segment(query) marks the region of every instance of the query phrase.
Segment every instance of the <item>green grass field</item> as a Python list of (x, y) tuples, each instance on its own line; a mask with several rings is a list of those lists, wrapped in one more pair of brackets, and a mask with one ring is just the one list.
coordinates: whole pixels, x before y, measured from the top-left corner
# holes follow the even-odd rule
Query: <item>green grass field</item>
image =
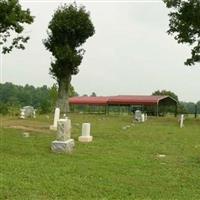
[[(40, 116), (36, 119), (20, 120), (16, 118), (1, 117), (0, 140), (0, 199), (19, 200), (63, 200), (96, 199), (100, 200), (115, 199), (136, 199), (140, 200), (173, 199), (183, 200), (200, 199), (200, 120), (190, 119), (186, 119), (184, 128), (180, 129), (176, 118), (151, 118), (144, 124), (132, 123), (132, 116), (111, 116), (97, 115), (71, 114), (70, 117), (72, 121), (72, 138), (76, 140), (75, 148), (72, 154), (55, 154), (51, 152), (50, 147), (51, 143), (55, 138), (56, 132), (49, 131), (48, 127), (52, 123), (52, 119), (47, 119), (46, 116)], [(81, 132), (81, 122), (91, 122), (91, 134), (95, 137), (92, 143), (84, 144), (76, 141)], [(23, 137), (22, 132), (30, 132), (30, 138)], [(159, 157), (160, 153), (166, 155), (166, 157)]]

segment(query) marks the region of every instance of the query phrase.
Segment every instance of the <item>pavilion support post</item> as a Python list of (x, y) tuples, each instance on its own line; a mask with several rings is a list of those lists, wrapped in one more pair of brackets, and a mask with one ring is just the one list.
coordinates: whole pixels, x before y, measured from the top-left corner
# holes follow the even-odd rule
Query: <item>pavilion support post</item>
[(109, 105), (105, 105), (105, 114), (108, 115), (109, 115)]
[(156, 115), (158, 118), (159, 114), (159, 103), (157, 101), (156, 108)]
[(195, 104), (195, 118), (197, 118), (197, 104)]
[(178, 104), (176, 102), (175, 109), (175, 118), (177, 116), (178, 110)]

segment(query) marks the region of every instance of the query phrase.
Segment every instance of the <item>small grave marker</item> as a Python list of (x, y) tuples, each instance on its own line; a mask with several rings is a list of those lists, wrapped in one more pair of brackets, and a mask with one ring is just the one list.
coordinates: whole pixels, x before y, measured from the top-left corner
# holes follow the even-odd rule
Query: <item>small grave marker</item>
[(143, 114), (141, 114), (141, 122), (144, 122), (145, 120), (145, 115)]
[(90, 123), (83, 123), (82, 126), (82, 132), (81, 136), (79, 136), (78, 140), (81, 142), (90, 142), (94, 139), (93, 138), (90, 134), (90, 126), (91, 128)]

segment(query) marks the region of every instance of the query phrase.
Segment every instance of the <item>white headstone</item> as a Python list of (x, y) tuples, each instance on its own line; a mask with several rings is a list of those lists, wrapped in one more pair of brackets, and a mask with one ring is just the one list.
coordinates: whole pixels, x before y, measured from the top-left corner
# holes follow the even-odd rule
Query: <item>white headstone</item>
[(21, 113), (20, 112), (20, 117), (21, 119), (25, 119), (25, 114), (24, 109), (20, 109)]
[(139, 121), (140, 122), (141, 121), (141, 117), (142, 113), (140, 110), (136, 110), (135, 113), (135, 120)]
[(90, 126), (91, 128), (90, 123), (83, 123), (82, 126), (82, 132), (80, 138), (79, 136), (79, 141), (82, 142), (90, 142), (94, 139), (93, 138), (90, 134)]
[(82, 136), (90, 136), (90, 123), (83, 123), (82, 126)]
[(35, 117), (35, 112), (36, 110), (31, 106), (24, 106), (21, 110), (20, 108), (21, 113), (20, 114), (20, 118), (23, 119), (30, 117), (36, 118)]
[(148, 118), (147, 113), (145, 113), (145, 122), (147, 119)]
[(180, 128), (183, 128), (184, 124), (183, 121), (184, 123), (184, 116), (185, 115), (181, 114), (180, 119)]
[(141, 122), (144, 122), (145, 120), (145, 115), (143, 114), (141, 114)]
[(52, 151), (58, 153), (65, 152), (63, 153), (68, 153), (72, 151), (75, 144), (73, 139), (71, 139), (71, 120), (69, 119), (59, 119), (57, 125), (57, 140), (53, 141), (51, 147)]
[(33, 118), (36, 118), (36, 110), (34, 110), (33, 113)]
[(60, 117), (60, 110), (61, 109), (57, 108), (55, 110), (54, 116), (54, 120), (53, 125), (50, 126), (50, 129), (53, 130), (57, 130), (57, 123)]

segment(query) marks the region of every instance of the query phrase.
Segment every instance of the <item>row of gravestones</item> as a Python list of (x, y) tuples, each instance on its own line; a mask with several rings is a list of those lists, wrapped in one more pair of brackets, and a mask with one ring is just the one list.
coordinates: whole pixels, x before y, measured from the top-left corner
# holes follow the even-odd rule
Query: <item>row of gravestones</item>
[[(54, 122), (52, 126), (50, 126), (50, 129), (53, 130), (57, 130), (57, 135), (56, 140), (52, 142), (51, 147), (52, 151), (58, 153), (62, 152), (67, 153), (71, 152), (73, 149), (75, 145), (74, 139), (71, 138), (71, 121), (70, 119), (66, 117), (62, 119), (60, 119), (60, 109), (56, 107), (54, 117)], [(90, 134), (90, 123), (83, 123), (82, 126), (82, 133), (80, 137), (77, 139), (81, 142), (91, 142), (93, 138)]]
[(139, 122), (145, 122), (147, 119), (147, 113), (143, 113), (139, 110), (136, 110), (135, 113), (135, 120)]
[[(21, 111), (20, 115), (20, 118), (23, 119), (30, 117), (31, 117), (35, 118), (36, 116), (36, 109), (35, 109), (31, 106), (26, 106), (19, 110)], [(147, 115), (146, 113), (142, 113), (140, 110), (136, 110), (135, 113), (135, 120), (139, 122), (143, 122), (147, 120)], [(60, 112), (59, 108), (56, 108), (54, 118), (54, 123), (50, 128), (50, 129), (55, 130), (57, 130), (57, 121), (59, 120)], [(179, 119), (180, 124), (180, 128), (182, 128), (184, 125), (184, 115), (182, 114)]]
[[(147, 114), (146, 113), (142, 113), (140, 110), (136, 110), (135, 113), (135, 120), (139, 122), (143, 122), (147, 120)], [(184, 119), (185, 119), (183, 114), (181, 114), (179, 119), (180, 127), (181, 128), (185, 127), (184, 126)]]

